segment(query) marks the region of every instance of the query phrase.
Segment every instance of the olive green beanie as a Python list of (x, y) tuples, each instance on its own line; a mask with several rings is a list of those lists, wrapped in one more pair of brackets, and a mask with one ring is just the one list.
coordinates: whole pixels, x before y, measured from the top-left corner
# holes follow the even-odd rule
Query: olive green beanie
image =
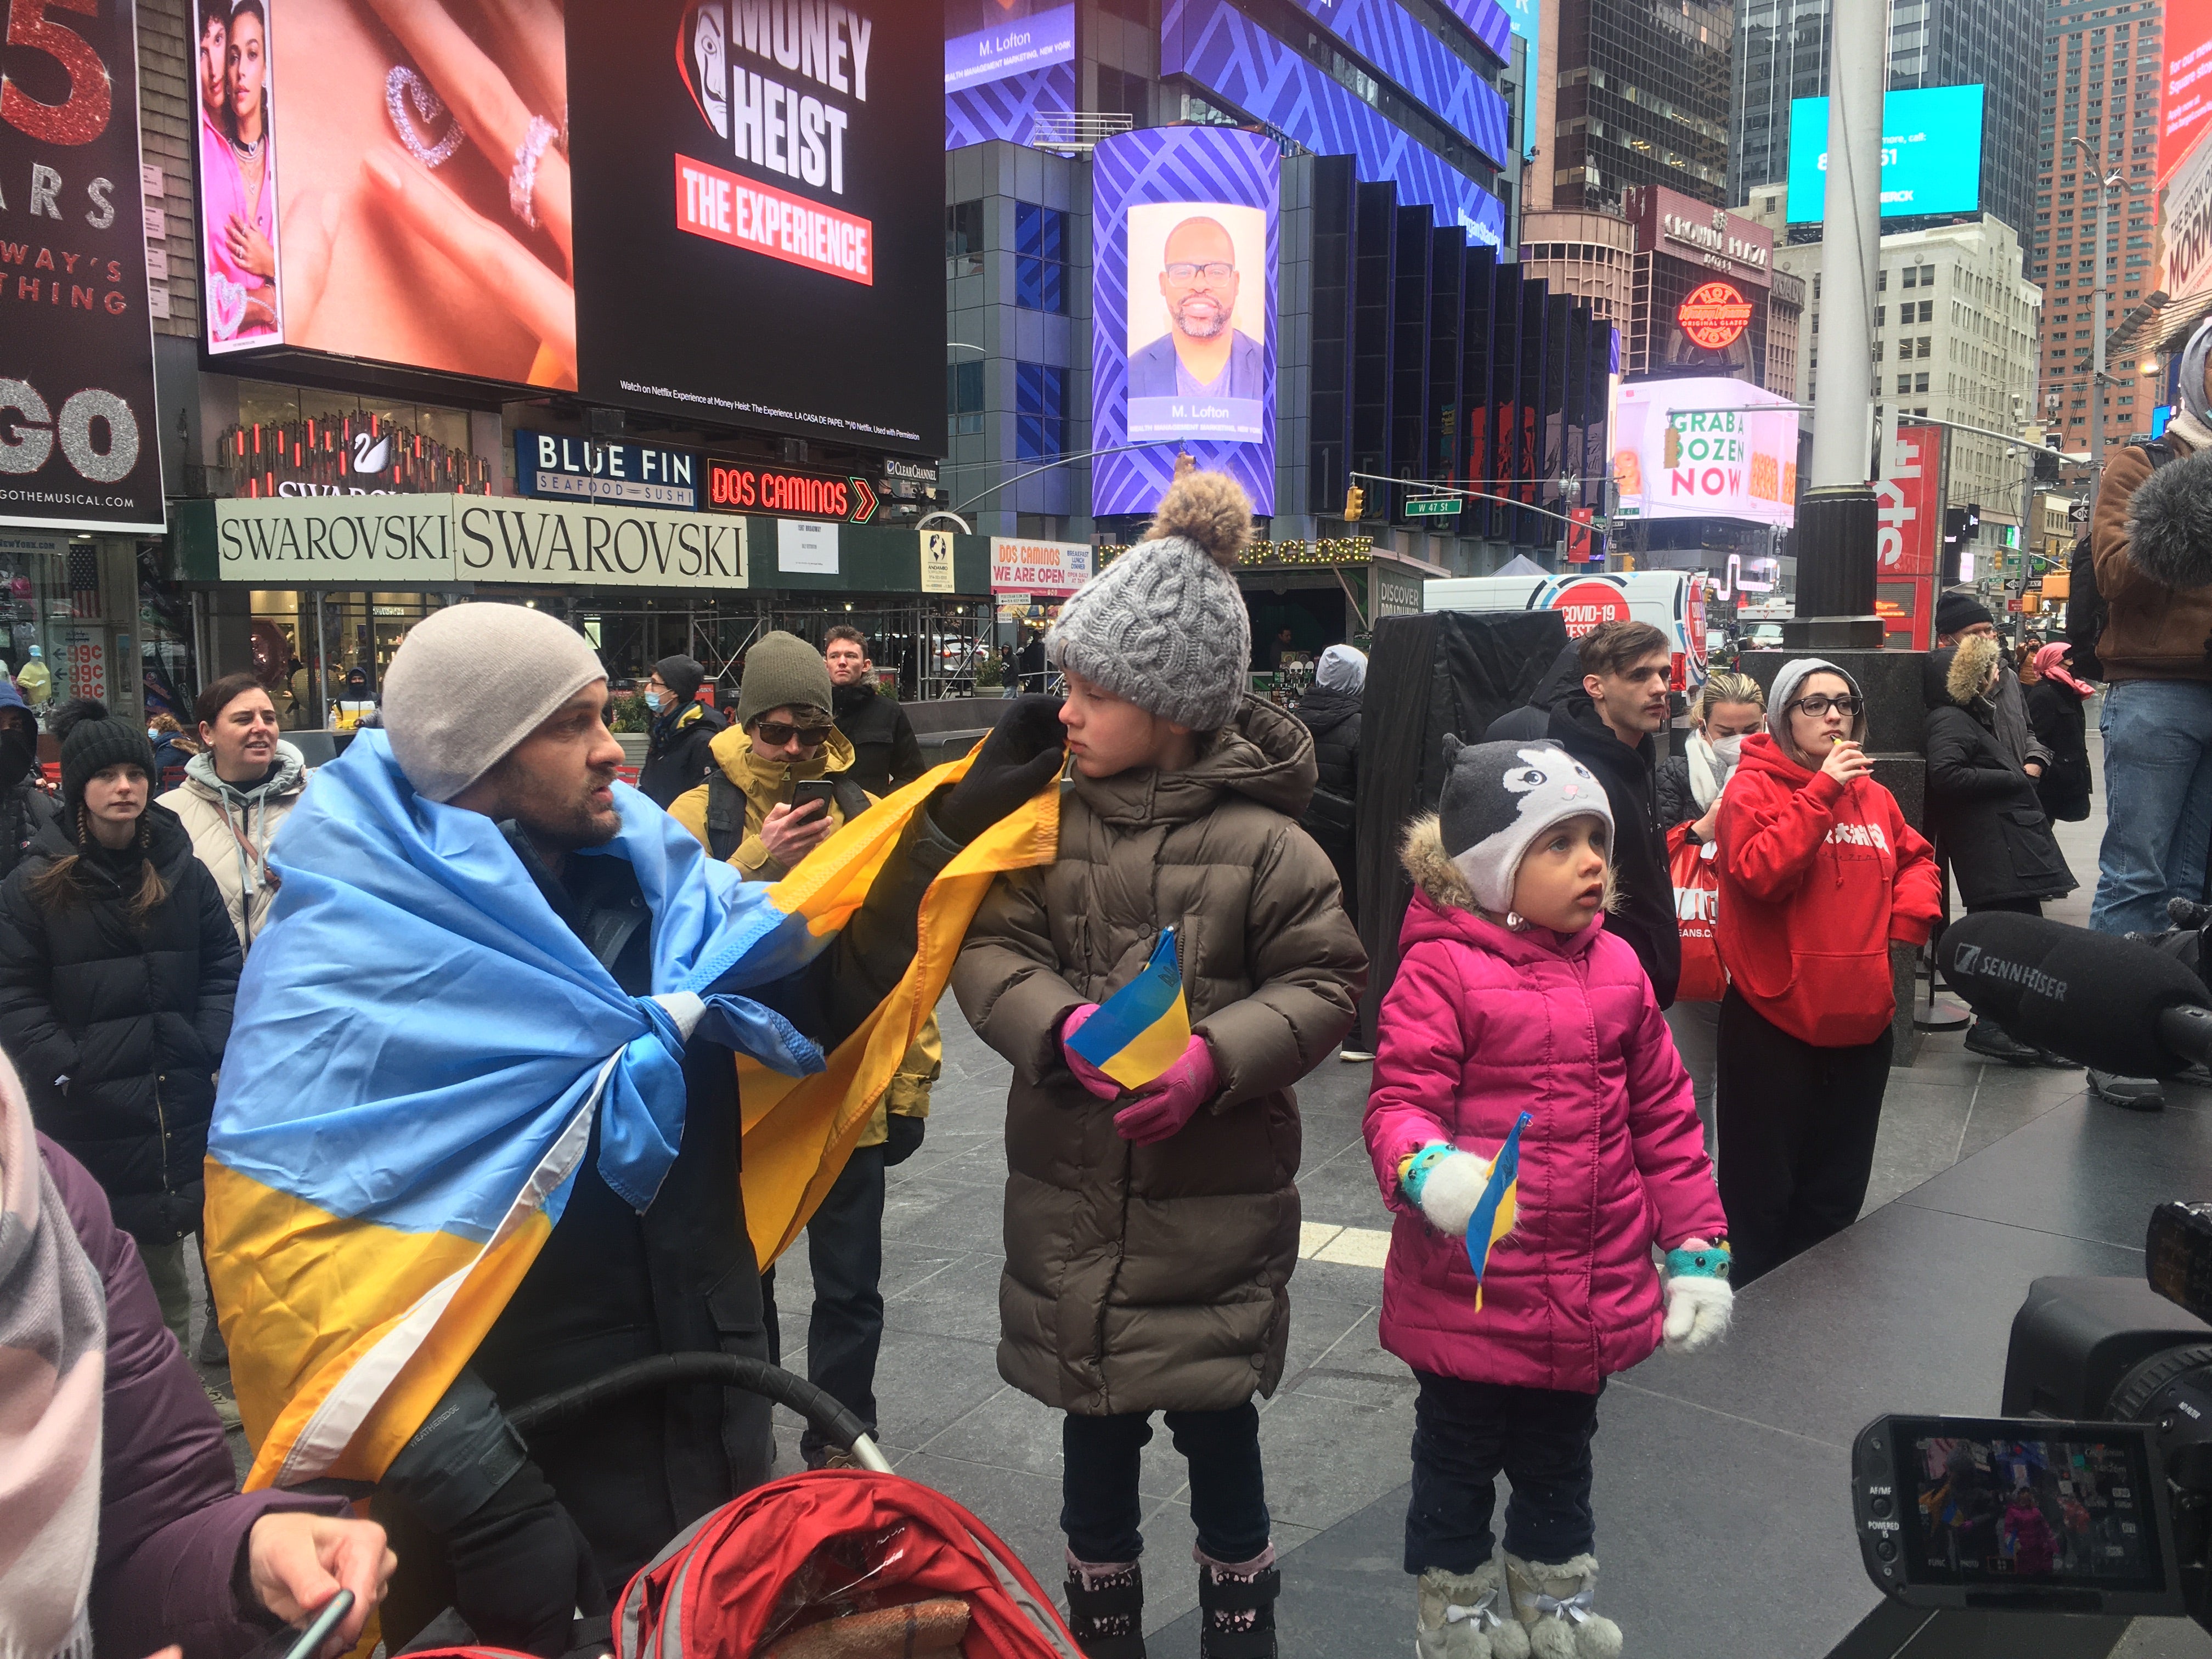
[(818, 712), (822, 725), (832, 724), (832, 686), (825, 659), (819, 650), (795, 635), (780, 630), (767, 633), (753, 644), (745, 656), (735, 722), (742, 730), (763, 714), (787, 705)]

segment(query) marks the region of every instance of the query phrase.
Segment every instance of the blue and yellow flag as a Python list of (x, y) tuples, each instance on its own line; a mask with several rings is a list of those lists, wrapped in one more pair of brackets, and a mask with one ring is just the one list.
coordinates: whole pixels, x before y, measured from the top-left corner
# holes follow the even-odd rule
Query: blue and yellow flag
[(416, 795), (378, 731), (319, 772), (271, 854), (283, 884), (242, 978), (209, 1141), (204, 1217), (210, 1268), (254, 1458), (248, 1486), (290, 1486), (322, 1476), (376, 1480), (476, 1350), (561, 1215), (597, 1123), (600, 1175), (640, 1210), (652, 1201), (684, 1130), (684, 1045), (695, 1031), (739, 1051), (747, 1218), (765, 1264), (817, 1206), (943, 987), (969, 921), (996, 871), (1051, 861), (1058, 839), (1056, 788), (995, 826), (953, 858), (924, 898), (916, 954), (903, 981), (862, 1027), (827, 1057), (773, 1011), (741, 994), (787, 975), (820, 951), (858, 907), (915, 811), (969, 761), (942, 766), (836, 833), (782, 884), (745, 884), (642, 794), (617, 785), (620, 830), (609, 846), (578, 854), (629, 860), (652, 913), (653, 995), (630, 998), (552, 910), (490, 819)]
[(1464, 1240), (1477, 1285), (1476, 1309), (1482, 1308), (1481, 1284), (1492, 1246), (1512, 1231), (1517, 1216), (1517, 1176), (1520, 1136), (1533, 1115), (1522, 1111), (1498, 1154), (1486, 1185), (1471, 1216)]
[(1146, 965), (1133, 980), (1112, 994), (1067, 1042), (1070, 1048), (1127, 1090), (1137, 1090), (1152, 1082), (1183, 1054), (1192, 1036), (1179, 962), (1176, 927), (1164, 927)]

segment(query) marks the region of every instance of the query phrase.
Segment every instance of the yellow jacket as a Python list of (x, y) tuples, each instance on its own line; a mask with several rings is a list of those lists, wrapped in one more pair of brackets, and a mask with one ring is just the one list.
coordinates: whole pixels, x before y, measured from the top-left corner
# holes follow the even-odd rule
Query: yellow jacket
[[(763, 760), (753, 754), (748, 732), (732, 725), (714, 737), (708, 750), (725, 777), (744, 794), (746, 802), (744, 838), (727, 860), (746, 880), (777, 881), (790, 873), (769, 856), (759, 831), (769, 811), (787, 801), (791, 784), (846, 773), (854, 765), (854, 750), (842, 732), (834, 730), (820, 753), (811, 761), (790, 763)], [(928, 1115), (932, 1085), (942, 1071), (942, 1039), (933, 1012), (906, 1054), (858, 1145), (879, 1145), (887, 1139), (887, 1112), (923, 1119)], [(709, 785), (702, 784), (678, 797), (668, 810), (703, 846), (709, 845), (708, 829)], [(827, 809), (834, 826), (842, 827), (846, 817), (833, 800)]]

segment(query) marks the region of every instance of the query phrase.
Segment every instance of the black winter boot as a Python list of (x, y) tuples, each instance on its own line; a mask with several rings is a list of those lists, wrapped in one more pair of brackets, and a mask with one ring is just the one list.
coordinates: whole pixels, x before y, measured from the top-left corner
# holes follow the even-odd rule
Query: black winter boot
[(1272, 1545), (1252, 1561), (1225, 1565), (1200, 1554), (1200, 1601), (1202, 1615), (1200, 1659), (1277, 1659), (1274, 1607), (1281, 1585)]
[(1068, 1576), (1064, 1587), (1068, 1607), (1068, 1626), (1088, 1659), (1147, 1659), (1142, 1629), (1143, 1592), (1140, 1565), (1136, 1562), (1100, 1564), (1080, 1561), (1071, 1553), (1067, 1557)]

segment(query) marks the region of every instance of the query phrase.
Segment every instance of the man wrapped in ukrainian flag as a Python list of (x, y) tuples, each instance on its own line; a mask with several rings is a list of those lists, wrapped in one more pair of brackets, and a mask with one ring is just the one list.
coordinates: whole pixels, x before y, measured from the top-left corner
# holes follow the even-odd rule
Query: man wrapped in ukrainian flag
[(525, 1444), (502, 1409), (658, 1353), (708, 1350), (765, 1358), (759, 1268), (793, 1240), (830, 1186), (939, 993), (969, 921), (994, 874), (1054, 857), (1061, 735), (1052, 699), (1021, 699), (975, 755), (928, 774), (842, 830), (783, 882), (745, 884), (649, 799), (616, 780), (623, 753), (605, 726), (605, 672), (582, 638), (544, 611), (482, 602), (445, 609), (411, 630), (385, 676), (384, 721), (319, 774), (273, 850), (282, 890), (242, 983), (209, 1144), (206, 1220), (210, 1270), (254, 1460), (249, 1486), (337, 1482), (368, 1492), (401, 1559), (382, 1624), (393, 1649), (450, 1605), (484, 1642), (554, 1656), (568, 1650), (574, 1613), (603, 1612), (623, 1582), (687, 1524), (769, 1473), (767, 1402), (707, 1385), (638, 1395)]

